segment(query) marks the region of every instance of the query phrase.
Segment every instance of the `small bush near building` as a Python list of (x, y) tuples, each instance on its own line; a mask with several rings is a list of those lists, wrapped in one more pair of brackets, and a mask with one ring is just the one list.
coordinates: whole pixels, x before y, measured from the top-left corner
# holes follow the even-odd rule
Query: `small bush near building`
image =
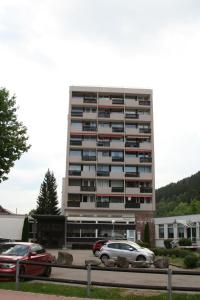
[(171, 249), (160, 248), (156, 248), (151, 250), (155, 253), (156, 256), (167, 256), (172, 257), (172, 256), (176, 257), (180, 257), (183, 258), (190, 254), (190, 251), (188, 250), (181, 249), (177, 248)]
[(191, 239), (181, 238), (178, 243), (179, 243), (179, 246), (191, 246), (192, 244), (192, 243)]
[(164, 241), (164, 245), (166, 249), (171, 249), (172, 247), (172, 243), (173, 239), (165, 239)]
[(184, 258), (184, 263), (187, 268), (194, 268), (198, 266), (198, 257), (196, 255), (192, 254), (188, 255)]

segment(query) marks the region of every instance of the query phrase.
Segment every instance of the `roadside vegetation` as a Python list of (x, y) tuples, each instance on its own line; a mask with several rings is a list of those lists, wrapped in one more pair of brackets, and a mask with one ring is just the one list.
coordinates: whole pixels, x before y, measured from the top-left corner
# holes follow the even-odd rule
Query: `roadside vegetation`
[[(137, 291), (125, 289), (111, 288), (100, 288), (92, 287), (91, 290), (91, 298), (96, 299), (103, 299), (116, 300), (120, 299), (129, 300), (140, 300), (144, 299), (151, 300), (166, 300), (168, 296), (167, 293), (156, 292), (150, 291)], [(23, 282), (24, 283), (20, 283), (20, 290), (25, 292), (29, 292), (45, 294), (49, 294), (61, 296), (67, 296), (87, 298), (86, 287), (71, 286), (60, 284), (51, 284)], [(180, 294), (173, 293), (173, 300), (200, 300), (200, 294), (186, 294), (178, 293)], [(0, 283), (0, 289), (4, 289), (15, 290), (15, 283)]]

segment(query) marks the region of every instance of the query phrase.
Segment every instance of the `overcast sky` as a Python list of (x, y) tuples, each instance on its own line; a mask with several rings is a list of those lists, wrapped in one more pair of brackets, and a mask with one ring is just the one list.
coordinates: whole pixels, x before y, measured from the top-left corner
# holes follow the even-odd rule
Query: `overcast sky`
[(156, 188), (191, 175), (200, 170), (200, 134), (199, 125), (200, 103), (199, 87), (200, 53), (200, 0), (33, 0), (0, 0), (0, 86), (8, 89), (17, 96), (18, 117), (27, 127), (32, 147), (15, 165), (9, 175), (9, 180), (0, 184), (0, 205), (14, 212), (25, 213), (36, 207), (36, 202), (41, 183), (48, 168), (53, 171), (57, 180), (59, 201), (61, 201), (62, 179), (65, 173), (68, 100), (69, 85), (90, 85), (141, 88), (152, 88), (154, 95), (154, 120), (155, 142)]

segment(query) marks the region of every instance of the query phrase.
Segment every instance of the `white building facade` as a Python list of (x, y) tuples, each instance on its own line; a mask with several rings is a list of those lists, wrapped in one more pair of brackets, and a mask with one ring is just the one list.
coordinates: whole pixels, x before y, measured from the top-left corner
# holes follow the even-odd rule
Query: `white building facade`
[(156, 247), (164, 247), (164, 240), (167, 239), (172, 239), (175, 241), (177, 241), (182, 238), (187, 238), (191, 239), (193, 245), (200, 245), (200, 213), (195, 215), (176, 216), (168, 217), (154, 218), (155, 224), (155, 243)]

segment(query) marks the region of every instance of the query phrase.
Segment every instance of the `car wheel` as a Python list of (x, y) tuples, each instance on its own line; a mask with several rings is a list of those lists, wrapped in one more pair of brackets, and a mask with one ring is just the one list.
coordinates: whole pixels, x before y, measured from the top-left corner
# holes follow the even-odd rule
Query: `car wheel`
[(103, 263), (107, 262), (109, 258), (109, 256), (105, 254), (103, 254), (100, 258), (102, 262)]
[(139, 255), (136, 260), (137, 261), (146, 261), (146, 257), (142, 255)]
[(95, 256), (98, 257), (100, 253), (100, 250), (95, 250), (94, 253)]
[(52, 269), (51, 266), (46, 266), (44, 272), (43, 271), (43, 276), (48, 277), (50, 277)]

